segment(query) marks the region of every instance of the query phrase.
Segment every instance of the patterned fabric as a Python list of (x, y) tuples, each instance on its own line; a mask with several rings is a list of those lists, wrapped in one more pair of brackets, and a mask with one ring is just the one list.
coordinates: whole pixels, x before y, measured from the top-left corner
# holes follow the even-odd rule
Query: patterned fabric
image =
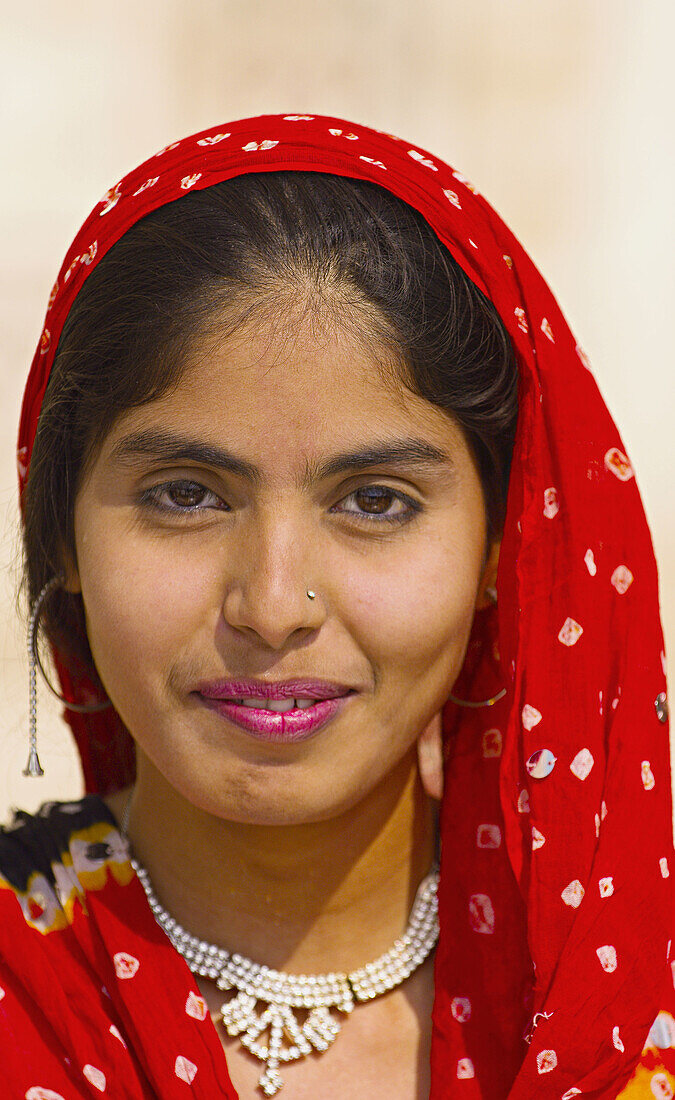
[(179, 1100), (187, 1095), (210, 1100), (220, 1097), (236, 1100), (219, 1037), (189, 969), (155, 921), (141, 885), (130, 865), (127, 848), (106, 805), (94, 794), (74, 803), (45, 803), (34, 818), (22, 811), (0, 835), (0, 1057), (2, 1061), (2, 1096), (12, 1100), (82, 1100), (103, 1095), (121, 1100)]
[[(546, 284), (516, 239), (469, 181), (432, 155), (402, 140), (337, 119), (294, 114), (242, 120), (171, 144), (107, 191), (71, 245), (55, 285), (24, 397), (19, 438), (19, 480), (25, 484), (39, 411), (64, 320), (81, 284), (117, 239), (141, 216), (192, 191), (250, 171), (298, 170), (327, 172), (376, 182), (419, 210), (473, 282), (493, 301), (511, 337), (520, 370), (518, 426), (498, 576), (499, 607), (477, 614), (464, 668), (454, 693), (461, 698), (484, 699), (506, 686), (506, 696), (489, 711), (445, 707), (446, 784), (441, 816), (440, 938), (436, 956), (431, 1097), (568, 1100), (575, 1096), (614, 1100), (631, 1079), (659, 1008), (673, 1013), (673, 843), (667, 724), (664, 705), (665, 669), (655, 560), (631, 463), (577, 343)], [(105, 792), (133, 778), (133, 745), (114, 713), (84, 718), (67, 711), (81, 753), (87, 790)], [(104, 916), (117, 922), (116, 951), (138, 958), (125, 937), (140, 928), (130, 911), (109, 906)], [(148, 1016), (165, 993), (165, 963), (152, 961), (153, 985), (142, 986)], [(210, 1071), (227, 1093), (222, 1056), (192, 1080), (193, 1093)], [(63, 688), (80, 696), (92, 690), (60, 664)], [(65, 955), (42, 952), (42, 967), (64, 979)], [(39, 1010), (60, 1033), (65, 1006), (48, 1009), (42, 997)], [(12, 981), (23, 983), (34, 965), (25, 951)], [(157, 1042), (149, 1036), (142, 1057), (156, 1068)], [(87, 1021), (94, 1008), (79, 991), (78, 1018)], [(654, 1095), (667, 1096), (670, 1085), (655, 1079), (648, 1085)], [(92, 1030), (81, 1024), (79, 1041), (84, 1059)], [(72, 934), (73, 925), (46, 940), (55, 943)], [(200, 1065), (182, 1046), (177, 1056)], [(147, 931), (154, 952), (159, 933)], [(175, 1086), (162, 1081), (162, 1097)]]
[[(34, 817), (20, 810), (10, 825), (0, 831), (0, 1052), (3, 1068), (3, 1096), (11, 1100), (78, 1100), (102, 1095), (133, 1100), (137, 1098), (237, 1097), (228, 1077), (224, 1052), (206, 1005), (186, 965), (154, 920), (142, 887), (129, 862), (128, 849), (107, 806), (94, 794), (78, 802), (44, 803)], [(663, 1011), (654, 1023), (636, 1071), (620, 1097), (625, 1100), (675, 1096), (675, 1018)], [(447, 1082), (445, 1097), (461, 1096), (468, 1077), (461, 1074), (453, 1085)]]

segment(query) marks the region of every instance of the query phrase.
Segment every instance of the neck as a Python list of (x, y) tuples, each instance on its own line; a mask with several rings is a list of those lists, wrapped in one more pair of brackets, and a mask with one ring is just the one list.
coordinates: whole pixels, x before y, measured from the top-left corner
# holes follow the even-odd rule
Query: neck
[[(201, 811), (178, 794), (143, 755), (138, 753), (138, 776), (131, 805), (129, 836), (134, 854), (147, 869), (158, 899), (183, 927), (200, 938), (279, 970), (310, 973), (353, 970), (388, 950), (405, 927), (419, 882), (428, 872), (434, 860), (435, 825), (433, 808), (419, 781), (414, 750), (362, 801), (339, 818), (295, 826), (259, 826), (227, 821)], [(109, 801), (114, 813), (120, 814), (127, 796)]]

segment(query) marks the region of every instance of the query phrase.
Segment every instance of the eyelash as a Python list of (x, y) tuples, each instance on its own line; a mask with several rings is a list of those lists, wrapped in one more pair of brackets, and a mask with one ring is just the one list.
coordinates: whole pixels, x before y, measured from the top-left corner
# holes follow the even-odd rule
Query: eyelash
[[(187, 479), (178, 479), (153, 486), (141, 492), (139, 500), (141, 506), (172, 516), (188, 516), (214, 507), (214, 505), (206, 505), (202, 502), (184, 507), (174, 504), (169, 505), (160, 500), (163, 494), (180, 489), (184, 491), (202, 491), (206, 497), (211, 497), (216, 501), (220, 500), (216, 494), (198, 482)], [(369, 522), (402, 524), (414, 518), (423, 509), (421, 504), (405, 494), (383, 485), (373, 484), (360, 487), (344, 497), (345, 501), (359, 493), (371, 490), (381, 490), (372, 496), (370, 500), (377, 500), (384, 496), (390, 496), (406, 506), (406, 511), (392, 515), (361, 513), (355, 511), (345, 510), (343, 514)]]

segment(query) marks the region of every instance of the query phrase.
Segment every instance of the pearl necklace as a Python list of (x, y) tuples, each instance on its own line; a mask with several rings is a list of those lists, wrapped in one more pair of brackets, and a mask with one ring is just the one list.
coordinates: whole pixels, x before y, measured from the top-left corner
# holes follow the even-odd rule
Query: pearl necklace
[[(421, 882), (412, 908), (407, 929), (390, 950), (374, 961), (350, 973), (330, 973), (312, 976), (279, 972), (192, 936), (176, 922), (156, 899), (147, 871), (132, 857), (131, 864), (143, 887), (155, 918), (194, 975), (214, 980), (221, 991), (237, 990), (235, 995), (223, 1004), (218, 1014), (230, 1036), (239, 1036), (241, 1044), (266, 1066), (258, 1084), (266, 1096), (274, 1096), (284, 1085), (278, 1065), (300, 1059), (311, 1053), (325, 1051), (340, 1032), (340, 1021), (329, 1012), (330, 1008), (349, 1014), (358, 1002), (368, 1001), (397, 987), (419, 967), (435, 947), (438, 937), (437, 897), (438, 873), (435, 869)], [(125, 839), (130, 805), (128, 801), (121, 830)], [(301, 1024), (293, 1010), (305, 1011), (306, 1019)], [(260, 1039), (269, 1033), (267, 1044)], [(258, 1001), (267, 1007), (256, 1009)]]

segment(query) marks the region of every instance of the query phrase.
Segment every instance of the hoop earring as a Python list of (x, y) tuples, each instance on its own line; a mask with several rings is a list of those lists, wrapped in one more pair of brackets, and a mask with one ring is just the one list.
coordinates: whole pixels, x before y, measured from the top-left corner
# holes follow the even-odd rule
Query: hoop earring
[(506, 693), (507, 688), (504, 688), (493, 697), (486, 700), (477, 702), (461, 700), (450, 694), (448, 697), (450, 701), (459, 706), (469, 708), (479, 708), (485, 706), (492, 706), (502, 698), (503, 698)]
[[(459, 706), (467, 708), (476, 709), (485, 706), (492, 706), (506, 695), (506, 688), (504, 688), (494, 696), (486, 700), (477, 702), (471, 701), (461, 700), (451, 695), (448, 696), (449, 700)], [(496, 587), (490, 586), (485, 588), (485, 594), (493, 605), (498, 604), (498, 596)]]
[(27, 644), (29, 663), (29, 752), (27, 764), (22, 774), (28, 777), (39, 777), (44, 775), (37, 752), (36, 722), (37, 700), (37, 670), (39, 669), (44, 681), (52, 694), (68, 709), (81, 713), (94, 713), (106, 709), (112, 705), (110, 700), (97, 704), (79, 704), (69, 701), (54, 688), (48, 678), (41, 662), (38, 649), (39, 619), (44, 601), (56, 586), (63, 583), (63, 579), (58, 576), (53, 578), (44, 585), (33, 605), (28, 626)]

